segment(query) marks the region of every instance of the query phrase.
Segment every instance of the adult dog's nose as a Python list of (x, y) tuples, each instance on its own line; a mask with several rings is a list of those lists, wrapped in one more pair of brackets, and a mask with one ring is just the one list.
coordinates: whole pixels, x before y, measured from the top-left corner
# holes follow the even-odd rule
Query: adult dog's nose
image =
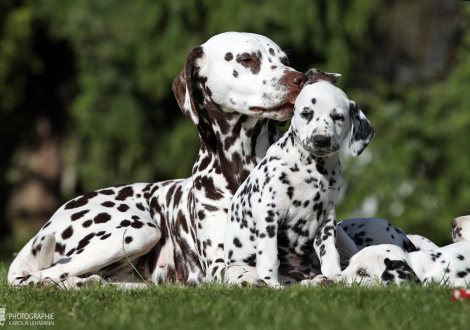
[(315, 135), (313, 139), (314, 141), (314, 145), (317, 147), (326, 147), (330, 145), (330, 141), (331, 141), (330, 137), (323, 135)]
[(308, 81), (308, 77), (304, 74), (299, 72), (296, 72), (289, 77), (290, 82), (295, 85), (298, 85), (300, 89), (302, 88), (305, 83), (306, 82)]

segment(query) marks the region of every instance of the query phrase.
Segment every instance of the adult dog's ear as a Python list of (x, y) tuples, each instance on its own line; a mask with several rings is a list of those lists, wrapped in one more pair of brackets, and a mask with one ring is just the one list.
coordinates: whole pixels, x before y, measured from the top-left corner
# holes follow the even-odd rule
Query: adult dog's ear
[(357, 157), (361, 154), (364, 149), (368, 146), (372, 139), (375, 133), (374, 127), (372, 125), (362, 112), (354, 101), (350, 101), (350, 105), (349, 110), (351, 121), (351, 135), (350, 139), (349, 148), (353, 156)]
[(172, 87), (175, 96), (179, 106), (182, 111), (195, 125), (199, 125), (199, 117), (193, 96), (193, 91), (194, 79), (197, 73), (206, 61), (206, 57), (204, 53), (203, 48), (200, 46), (191, 50), (187, 57), (184, 68), (178, 76), (174, 79)]
[(329, 82), (333, 84), (334, 84), (340, 80), (341, 76), (341, 74), (335, 73), (331, 73), (323, 72), (317, 69), (313, 68), (304, 73), (308, 76), (310, 82), (315, 82), (322, 81)]

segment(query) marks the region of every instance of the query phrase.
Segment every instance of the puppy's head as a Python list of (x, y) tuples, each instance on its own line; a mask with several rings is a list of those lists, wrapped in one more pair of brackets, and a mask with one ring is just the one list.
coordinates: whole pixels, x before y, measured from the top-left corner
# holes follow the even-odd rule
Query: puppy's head
[(385, 269), (381, 276), (381, 282), (386, 285), (393, 284), (399, 285), (406, 282), (411, 283), (421, 283), (418, 277), (409, 264), (406, 259), (396, 260), (392, 260), (388, 258), (384, 258)]
[(345, 282), (350, 284), (355, 283), (359, 283), (363, 285), (375, 285), (380, 284), (388, 285), (393, 283), (399, 285), (405, 282), (419, 282), (418, 277), (412, 269), (409, 264), (407, 256), (403, 249), (395, 245), (387, 244), (381, 244), (364, 248), (352, 257), (348, 267), (338, 275), (329, 278), (329, 281), (334, 283)]
[(452, 239), (454, 243), (464, 241), (469, 241), (470, 239), (470, 216), (466, 215), (468, 216), (463, 216), (456, 218), (451, 222), (452, 232)]
[(349, 135), (350, 139), (349, 147), (352, 154), (356, 157), (365, 149), (372, 139), (374, 134), (374, 128), (370, 123), (354, 101), (350, 101), (344, 92), (330, 83), (323, 81), (306, 84), (297, 98), (295, 105), (294, 116), (292, 120), (292, 131), (298, 142), (302, 144), (303, 148), (315, 156), (320, 157), (327, 157), (337, 152), (340, 148), (343, 142)]

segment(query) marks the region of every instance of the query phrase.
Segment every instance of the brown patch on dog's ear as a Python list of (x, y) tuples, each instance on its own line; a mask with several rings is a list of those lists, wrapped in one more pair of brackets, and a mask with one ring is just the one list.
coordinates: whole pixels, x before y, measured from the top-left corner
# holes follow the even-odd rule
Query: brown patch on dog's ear
[(174, 79), (172, 88), (178, 104), (183, 113), (197, 126), (199, 123), (199, 116), (193, 98), (193, 80), (199, 70), (205, 62), (205, 55), (202, 47), (200, 46), (191, 50), (187, 57), (184, 68), (178, 76)]
[(341, 76), (341, 74), (335, 73), (331, 73), (323, 72), (315, 68), (313, 68), (305, 72), (309, 79), (309, 82), (317, 82), (322, 81), (329, 82), (333, 84), (334, 84), (340, 80)]

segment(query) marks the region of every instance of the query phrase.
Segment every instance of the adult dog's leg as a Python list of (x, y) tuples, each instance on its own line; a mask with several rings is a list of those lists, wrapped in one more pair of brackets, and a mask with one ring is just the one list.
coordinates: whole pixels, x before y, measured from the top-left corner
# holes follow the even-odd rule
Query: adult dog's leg
[[(133, 269), (128, 260), (137, 262), (139, 257), (150, 251), (158, 243), (162, 233), (151, 215), (149, 202), (150, 192), (154, 192), (158, 189), (157, 185), (135, 184), (126, 186), (105, 189), (91, 193), (75, 199), (62, 206), (50, 220), (39, 232), (23, 249), (12, 264), (9, 271), (8, 280), (12, 285), (25, 285), (31, 283), (37, 283), (47, 278), (53, 282), (61, 282), (73, 276), (88, 276), (101, 274), (110, 278), (124, 274), (131, 274)], [(50, 246), (55, 239), (55, 245), (53, 251)], [(51, 259), (54, 263), (49, 267)], [(54, 253), (52, 258), (49, 253)]]
[(229, 284), (242, 285), (260, 285), (265, 283), (258, 275), (255, 267), (243, 266), (233, 264), (235, 265), (226, 266), (224, 273), (224, 281)]

